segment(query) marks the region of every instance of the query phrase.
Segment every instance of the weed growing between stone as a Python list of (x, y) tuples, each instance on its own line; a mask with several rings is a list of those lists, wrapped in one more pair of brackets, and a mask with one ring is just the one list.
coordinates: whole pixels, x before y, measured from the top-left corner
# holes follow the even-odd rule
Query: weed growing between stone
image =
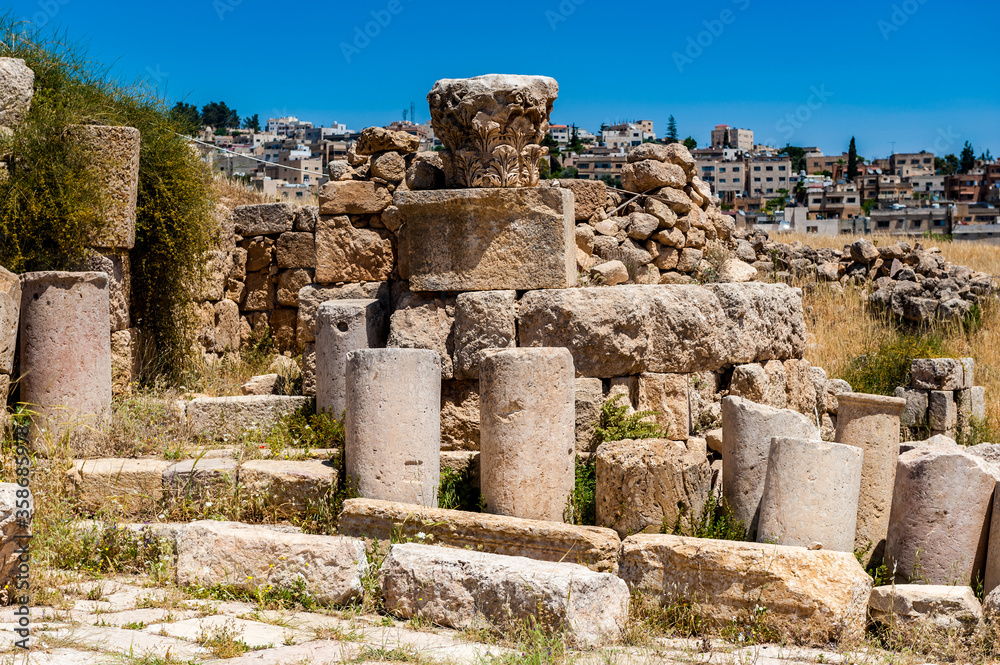
[(210, 629), (204, 629), (198, 636), (197, 642), (206, 648), (217, 658), (222, 659), (235, 658), (241, 656), (252, 649), (241, 639), (242, 635), (236, 628), (235, 622), (228, 621), (224, 624)]
[(471, 459), (466, 462), (463, 468), (457, 470), (450, 467), (444, 467), (441, 471), (438, 495), (440, 508), (472, 512), (482, 512), (482, 500), (481, 493), (473, 487), (473, 465)]
[(673, 524), (664, 522), (660, 533), (673, 535), (721, 540), (738, 541), (748, 541), (748, 531), (744, 522), (734, 517), (725, 504), (725, 500), (712, 491), (707, 500), (700, 516), (695, 517), (687, 506), (681, 506), (681, 510)]
[(169, 540), (160, 536), (147, 524), (139, 530), (130, 529), (121, 524), (95, 524), (89, 529), (71, 525), (76, 537), (63, 538), (52, 552), (51, 564), (58, 568), (87, 572), (100, 575), (117, 574), (146, 574), (155, 582), (162, 583), (169, 579), (173, 552), (173, 547)]
[(598, 446), (602, 443), (617, 441), (656, 438), (663, 438), (666, 433), (662, 427), (652, 420), (658, 413), (651, 411), (643, 411), (629, 414), (630, 406), (626, 404), (622, 405), (620, 401), (626, 396), (619, 394), (607, 400), (602, 406), (599, 422), (595, 429), (595, 441)]

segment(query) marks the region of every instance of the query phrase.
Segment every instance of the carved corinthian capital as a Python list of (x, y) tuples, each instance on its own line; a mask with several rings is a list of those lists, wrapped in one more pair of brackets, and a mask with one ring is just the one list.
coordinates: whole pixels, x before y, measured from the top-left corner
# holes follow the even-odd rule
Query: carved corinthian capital
[(539, 180), (538, 162), (549, 150), (540, 145), (548, 130), (550, 114), (558, 94), (558, 83), (550, 77), (494, 74), (467, 79), (446, 79), (438, 81), (428, 96), (433, 129), (447, 150), (442, 155), (448, 188), (502, 188), (536, 186)]

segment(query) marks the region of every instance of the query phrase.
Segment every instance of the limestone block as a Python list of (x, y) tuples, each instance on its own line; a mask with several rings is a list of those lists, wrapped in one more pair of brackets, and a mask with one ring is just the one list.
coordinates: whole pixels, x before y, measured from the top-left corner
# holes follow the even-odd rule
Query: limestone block
[[(412, 505), (365, 499), (350, 499), (345, 502), (338, 523), (339, 532), (351, 536), (377, 539), (387, 542), (394, 537), (412, 540), (418, 539), (426, 543), (553, 562), (576, 563), (597, 571), (616, 573), (620, 542), (618, 535), (610, 529), (531, 520), (497, 515), (418, 507)], [(418, 537), (419, 533), (425, 533), (423, 540)]]
[(928, 390), (950, 391), (971, 388), (974, 384), (974, 361), (970, 359), (962, 359), (946, 358), (944, 359), (920, 359), (914, 360), (911, 366), (912, 387), (917, 389)]
[(420, 138), (406, 132), (389, 130), (378, 127), (370, 127), (363, 130), (356, 143), (356, 154), (368, 156), (387, 151), (393, 151), (405, 154), (416, 152), (419, 148)]
[(687, 184), (687, 178), (682, 168), (676, 165), (652, 160), (645, 160), (626, 164), (622, 169), (621, 175), (623, 188), (631, 192), (648, 193), (660, 188), (667, 187), (681, 189)]
[(826, 402), (828, 410), (830, 414), (837, 415), (839, 410), (839, 395), (852, 393), (853, 389), (846, 381), (839, 379), (832, 379), (827, 381), (826, 386)]
[(277, 374), (269, 374), (265, 375), (254, 376), (241, 386), (241, 393), (244, 395), (279, 395), (284, 393), (285, 385), (285, 378)]
[(239, 307), (235, 302), (227, 299), (215, 303), (212, 307), (212, 314), (214, 321), (213, 342), (206, 350), (212, 353), (225, 353), (237, 351), (241, 346)]
[(573, 192), (575, 201), (575, 221), (584, 222), (603, 211), (607, 202), (607, 186), (602, 180), (576, 179), (563, 179), (558, 181), (559, 187), (569, 189)]
[(151, 459), (93, 459), (89, 460), (75, 460), (72, 468), (67, 471), (66, 478), (69, 491), (79, 509), (94, 512), (116, 508), (120, 514), (135, 518), (136, 514), (149, 515), (158, 508), (163, 496), (163, 474), (173, 464), (167, 461)]
[(895, 392), (895, 397), (906, 400), (906, 404), (901, 415), (901, 426), (911, 428), (923, 427), (928, 424), (929, 392), (925, 390), (911, 389), (902, 387), (898, 387)]
[(279, 273), (277, 285), (276, 300), (278, 305), (296, 308), (299, 306), (299, 293), (301, 289), (307, 286), (313, 281), (314, 271), (303, 269), (292, 269), (283, 271)]
[(840, 394), (835, 442), (860, 447), (864, 453), (854, 548), (864, 553), (862, 561), (866, 568), (872, 561), (882, 561), (889, 526), (890, 510), (894, 501), (894, 489), (900, 438), (900, 416), (906, 404), (905, 399), (855, 393)]
[(572, 193), (564, 188), (540, 188), (410, 191), (397, 192), (394, 201), (406, 221), (408, 245), (410, 288), (415, 291), (466, 291), (548, 289), (568, 288), (576, 284), (575, 234)]
[(233, 219), (236, 233), (246, 238), (258, 236), (282, 234), (293, 230), (296, 213), (296, 209), (294, 205), (287, 203), (271, 203), (240, 206), (236, 207), (233, 212)]
[(294, 228), (298, 231), (303, 231), (314, 232), (319, 215), (319, 210), (318, 206), (302, 206), (297, 212)]
[(790, 410), (781, 410), (751, 402), (739, 397), (727, 397), (722, 400), (723, 447), (723, 496), (734, 517), (743, 522), (752, 538), (758, 533), (758, 521), (772, 441), (773, 437), (794, 437), (806, 439), (819, 439), (819, 431), (814, 421), (797, 412)]
[(220, 438), (225, 435), (237, 435), (251, 429), (266, 432), (277, 423), (280, 419), (312, 404), (312, 399), (305, 397), (277, 396), (272, 395), (207, 398), (198, 398), (188, 403), (186, 411), (190, 430), (193, 436), (207, 436)]
[(337, 472), (330, 462), (271, 460), (250, 460), (239, 466), (238, 479), (241, 501), (259, 501), (265, 508), (265, 512), (281, 519), (293, 519), (311, 510), (318, 512), (326, 506), (337, 486)]
[(645, 439), (603, 443), (596, 451), (596, 508), (598, 525), (614, 529), (623, 537), (639, 532), (658, 533), (665, 527), (669, 529), (678, 523), (684, 525), (696, 523), (701, 516), (711, 488), (711, 471), (704, 446), (690, 448), (683, 443), (661, 439)]
[(925, 623), (947, 630), (970, 630), (975, 628), (983, 616), (983, 609), (972, 588), (967, 586), (950, 586), (923, 584), (898, 584), (873, 588), (869, 604), (870, 615), (874, 621), (888, 625), (894, 623)]
[(451, 296), (415, 293), (411, 291), (404, 291), (397, 300), (395, 308), (390, 318), (388, 338), (386, 344), (388, 348), (420, 349), (433, 350), (440, 355), (441, 379), (454, 379), (453, 359), (454, 343), (455, 298)]
[(317, 260), (315, 278), (319, 283), (326, 284), (345, 282), (379, 282), (387, 280), (392, 273), (395, 263), (395, 253), (387, 230), (379, 229), (355, 228), (347, 216), (331, 216), (323, 214), (318, 221), (315, 237)]
[(21, 283), (19, 277), (0, 266), (0, 374), (11, 374), (13, 369), (17, 338), (21, 303)]
[(326, 287), (318, 284), (311, 284), (301, 288), (298, 294), (298, 316), (296, 329), (298, 342), (303, 348), (308, 344), (315, 341), (316, 317), (320, 305), (326, 301), (334, 300), (362, 299), (367, 300), (376, 299), (384, 302), (387, 309), (390, 294), (388, 284), (384, 282), (369, 282), (358, 284), (350, 284)]
[(784, 364), (778, 360), (771, 360), (763, 364), (763, 366), (768, 378), (768, 386), (763, 403), (772, 407), (781, 409), (788, 408), (788, 394), (787, 390), (788, 380), (788, 374)]
[(441, 388), (439, 355), (427, 349), (358, 349), (347, 354), (346, 385), (345, 451), (348, 482), (355, 483), (360, 497), (395, 501), (437, 507), (440, 469), (440, 418)]
[(25, 119), (29, 111), (34, 92), (34, 72), (28, 67), (23, 59), (15, 58), (0, 58), (0, 126), (13, 129)]
[(894, 570), (898, 582), (919, 581), (926, 584), (972, 585), (978, 576), (982, 577), (985, 568), (991, 515), (991, 505), (1000, 470), (994, 465), (959, 448), (943, 447), (921, 447), (899, 455), (885, 553), (888, 570)]
[(675, 441), (684, 441), (688, 439), (691, 423), (688, 374), (663, 374), (643, 373), (637, 378), (635, 406), (637, 411), (654, 411), (656, 423), (663, 427), (666, 433), (664, 438)]
[(480, 374), (482, 495), (487, 512), (515, 517), (553, 521), (563, 521), (568, 499), (575, 483), (575, 424), (574, 375), (572, 358), (566, 349), (537, 348), (533, 349), (505, 349), (488, 356), (482, 361)]
[(738, 259), (727, 259), (721, 266), (718, 274), (720, 282), (729, 283), (740, 283), (754, 281), (758, 275), (757, 269), (750, 265)]
[(443, 162), (438, 152), (419, 152), (414, 158), (407, 170), (406, 177), (406, 187), (411, 190), (420, 190), (443, 189), (445, 185), (445, 175), (443, 169)]
[(748, 283), (704, 286), (688, 285), (631, 286), (530, 291), (519, 301), (518, 328), (520, 346), (566, 347), (573, 353), (576, 369), (581, 376), (607, 378), (645, 373), (686, 373), (715, 370), (730, 365), (801, 357), (805, 349), (805, 331), (800, 292), (781, 284)]
[(296, 338), (295, 329), (297, 314), (294, 309), (280, 308), (276, 308), (270, 315), (269, 322), (271, 333), (273, 337), (275, 350), (279, 353), (284, 353), (293, 350), (296, 346), (295, 342)]
[(516, 347), (516, 291), (483, 291), (458, 294), (456, 298), (454, 328), (454, 378), (462, 380), (479, 380), (480, 362), (490, 350)]
[(730, 385), (730, 396), (741, 397), (747, 400), (761, 404), (768, 404), (767, 399), (769, 384), (768, 376), (762, 365), (754, 364), (741, 365), (734, 368)]
[(286, 232), (279, 236), (276, 245), (278, 267), (283, 269), (292, 268), (316, 268), (316, 247), (314, 234), (309, 232)]
[(392, 203), (392, 196), (387, 189), (374, 182), (373, 181), (331, 181), (322, 186), (319, 191), (319, 211), (322, 221), (322, 216), (337, 215), (362, 215), (379, 214)]
[(183, 460), (168, 467), (162, 474), (162, 486), (167, 500), (173, 502), (199, 502), (203, 503), (234, 495), (237, 481), (238, 462), (231, 457), (216, 458), (204, 457), (197, 459)]
[[(10, 483), (0, 484), (0, 604), (6, 605), (21, 604), (27, 605), (31, 602), (19, 600), (28, 594), (22, 589), (15, 588), (25, 579), (17, 577), (24, 574), (19, 569), (22, 563), (22, 548), (29, 547), (32, 534), (31, 524), (34, 514), (33, 498), (30, 493), (24, 499), (22, 489), (18, 484)], [(20, 490), (22, 497), (17, 496)]]
[(549, 116), (558, 93), (558, 83), (550, 77), (489, 74), (467, 79), (444, 79), (436, 82), (428, 97), (432, 128), (445, 147), (441, 155), (448, 186), (466, 188), (534, 188), (539, 182), (538, 162), (548, 151), (540, 145), (547, 132)]
[(474, 451), (480, 449), (480, 402), (478, 381), (443, 381), (441, 399), (441, 451)]
[(627, 268), (623, 262), (618, 260), (612, 260), (593, 266), (590, 271), (589, 276), (593, 283), (603, 286), (615, 286), (628, 282), (630, 277)]
[(783, 362), (786, 373), (786, 384), (787, 408), (794, 410), (810, 417), (815, 421), (817, 417), (817, 391), (812, 375), (812, 368), (809, 361), (794, 359)]
[(307, 593), (321, 603), (332, 605), (347, 604), (361, 594), (363, 577), (368, 569), (364, 543), (354, 538), (277, 532), (266, 527), (227, 522), (199, 521), (182, 528), (177, 539), (177, 582), (181, 585), (194, 585), (209, 588), (217, 585), (239, 587), (253, 592), (259, 589), (294, 589), (303, 582)]
[(316, 329), (316, 396), (317, 412), (329, 414), (339, 419), (346, 408), (346, 356), (350, 351), (381, 347), (385, 338), (386, 313), (382, 302), (377, 300), (336, 300), (327, 302), (319, 307)]
[(633, 593), (640, 592), (665, 607), (679, 601), (687, 601), (694, 605), (699, 616), (716, 625), (726, 625), (740, 612), (754, 612), (757, 606), (767, 608), (768, 617), (799, 641), (823, 644), (833, 641), (850, 641), (863, 637), (872, 582), (852, 553), (807, 550), (803, 548), (661, 535), (634, 535), (624, 541), (618, 572)]
[[(108, 275), (108, 290), (111, 333), (130, 328), (131, 274), (131, 266), (128, 252), (117, 252), (110, 250), (104, 250), (104, 254), (93, 251), (89, 252), (81, 267), (83, 272), (101, 272)], [(218, 299), (222, 298), (221, 290)]]
[(955, 391), (956, 406), (958, 410), (957, 419), (957, 426), (962, 431), (967, 431), (977, 423), (983, 423), (986, 417), (985, 400), (985, 387), (977, 386), (966, 390)]
[(405, 619), (418, 615), (434, 623), (461, 629), (485, 625), (497, 626), (523, 624), (531, 619), (552, 630), (564, 630), (569, 641), (578, 647), (617, 642), (621, 638), (628, 616), (629, 592), (625, 583), (613, 574), (594, 572), (576, 564), (544, 562), (524, 558), (415, 544), (392, 545), (381, 572), (383, 594), (387, 611)]
[(45, 452), (67, 432), (71, 435), (71, 444), (77, 454), (86, 452), (89, 429), (101, 427), (111, 415), (112, 376), (109, 313), (108, 277), (103, 273), (36, 272), (21, 275), (20, 348), (20, 399), (39, 414), (34, 421), (32, 444), (40, 452)]
[(857, 507), (862, 471), (863, 451), (857, 447), (806, 439), (776, 437), (772, 439), (760, 510), (758, 542), (807, 547), (819, 542), (825, 550), (853, 553), (854, 547)]
[(402, 156), (396, 152), (389, 151), (379, 153), (373, 156), (371, 162), (371, 175), (393, 183), (399, 183), (404, 179), (406, 172), (406, 163)]
[(246, 296), (241, 309), (246, 312), (265, 312), (275, 309), (275, 283), (267, 269), (260, 272), (248, 273), (246, 281)]
[(67, 128), (66, 134), (84, 153), (92, 168), (92, 176), (99, 184), (102, 195), (102, 209), (96, 212), (105, 224), (91, 239), (92, 246), (113, 249), (132, 249), (135, 245), (135, 229), (140, 157), (140, 132), (136, 128), (96, 125), (77, 125)]
[(575, 414), (576, 424), (575, 429), (577, 454), (594, 452), (595, 447), (595, 429), (600, 421), (600, 414), (605, 398), (603, 383), (600, 379), (586, 378), (577, 378), (575, 382)]
[(931, 390), (929, 394), (928, 422), (932, 431), (943, 433), (954, 432), (957, 425), (958, 415), (957, 406), (955, 400), (955, 393), (951, 391), (945, 391)]

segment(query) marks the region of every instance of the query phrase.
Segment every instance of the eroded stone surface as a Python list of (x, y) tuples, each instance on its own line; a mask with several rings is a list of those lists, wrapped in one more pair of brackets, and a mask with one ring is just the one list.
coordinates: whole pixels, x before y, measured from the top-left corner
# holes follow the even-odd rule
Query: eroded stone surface
[(899, 584), (873, 588), (869, 605), (872, 619), (885, 624), (895, 621), (909, 622), (927, 622), (940, 628), (966, 630), (973, 629), (983, 616), (983, 609), (972, 588), (967, 586), (947, 586), (923, 584)]

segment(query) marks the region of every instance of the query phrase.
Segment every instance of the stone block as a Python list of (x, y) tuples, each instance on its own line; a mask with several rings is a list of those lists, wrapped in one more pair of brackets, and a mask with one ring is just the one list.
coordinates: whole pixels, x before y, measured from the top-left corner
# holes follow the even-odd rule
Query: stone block
[(233, 212), (233, 219), (236, 233), (246, 238), (267, 235), (275, 235), (291, 231), (294, 227), (296, 212), (295, 206), (288, 203), (271, 203), (267, 204), (256, 204), (236, 207)]
[(616, 573), (620, 542), (618, 535), (611, 529), (532, 520), (496, 515), (419, 507), (413, 505), (365, 499), (350, 499), (345, 502), (338, 524), (341, 533), (351, 536), (377, 539), (388, 542), (392, 536), (419, 540), (418, 533), (425, 533), (423, 541), (433, 544), (546, 561), (576, 563), (597, 571)]
[(177, 538), (177, 584), (206, 587), (231, 586), (250, 591), (280, 589), (293, 590), (304, 583), (304, 590), (320, 604), (345, 605), (361, 595), (363, 577), (368, 569), (364, 542), (353, 538), (278, 532), (263, 526), (226, 522), (200, 521), (184, 526)]
[(248, 273), (246, 281), (246, 293), (242, 308), (243, 312), (265, 312), (275, 309), (275, 283), (268, 270), (259, 272)]
[(441, 379), (454, 379), (453, 358), (454, 347), (455, 297), (442, 294), (422, 294), (404, 290), (397, 300), (389, 324), (389, 333), (386, 346), (390, 348), (417, 349), (433, 350), (439, 354), (441, 362)]
[(577, 378), (575, 382), (575, 412), (576, 424), (575, 429), (577, 454), (595, 452), (595, 429), (600, 421), (600, 413), (605, 400), (605, 395), (603, 389), (603, 383), (600, 379), (588, 378)]
[(331, 181), (322, 186), (319, 191), (319, 206), (320, 220), (325, 215), (362, 215), (379, 214), (392, 204), (392, 196), (387, 189), (374, 182), (373, 181)]
[(576, 179), (563, 179), (558, 181), (559, 186), (570, 190), (574, 193), (575, 207), (575, 221), (584, 222), (603, 211), (607, 203), (607, 186), (602, 180)]
[(711, 471), (705, 447), (660, 439), (646, 439), (602, 443), (596, 453), (596, 509), (598, 525), (614, 529), (622, 537), (641, 532), (660, 533), (663, 528), (671, 529), (675, 524), (694, 525), (701, 516), (711, 489)]
[(392, 545), (381, 571), (381, 581), (386, 610), (404, 619), (419, 616), (434, 623), (460, 629), (481, 626), (521, 625), (533, 620), (545, 628), (564, 631), (571, 644), (583, 647), (616, 642), (621, 638), (628, 618), (629, 592), (624, 582), (612, 574), (594, 572), (576, 564), (544, 562), (523, 558), (415, 544)]
[(404, 154), (416, 152), (419, 148), (419, 137), (406, 132), (389, 130), (378, 127), (370, 127), (363, 130), (356, 143), (356, 154), (368, 156), (387, 151), (392, 151)]
[(13, 129), (25, 119), (29, 111), (34, 92), (34, 72), (28, 67), (22, 58), (0, 58), (0, 110), (0, 126)]
[(470, 291), (548, 289), (568, 288), (576, 285), (576, 255), (572, 193), (566, 189), (538, 188), (444, 190), (396, 193), (394, 200), (406, 221), (409, 259), (410, 288), (416, 291)]
[(265, 513), (280, 519), (294, 519), (310, 511), (321, 512), (336, 490), (338, 480), (337, 471), (329, 462), (311, 461), (251, 460), (240, 465), (238, 472), (239, 489), (241, 501), (259, 502), (263, 506)]
[(932, 390), (929, 394), (928, 422), (932, 432), (945, 433), (954, 432), (957, 425), (958, 413), (954, 391), (944, 391)]
[(747, 283), (705, 286), (687, 285), (631, 286), (530, 291), (519, 301), (518, 328), (520, 346), (566, 347), (573, 353), (576, 370), (581, 376), (607, 378), (645, 373), (687, 373), (716, 370), (729, 365), (798, 358), (805, 352), (805, 331), (800, 292), (782, 284)]
[(333, 300), (320, 305), (317, 321), (316, 340), (316, 386), (317, 412), (330, 414), (339, 419), (346, 408), (346, 356), (348, 352), (360, 349), (379, 348), (384, 344), (386, 315), (383, 303), (377, 300)]
[(443, 381), (441, 400), (441, 451), (478, 451), (480, 447), (480, 402), (478, 381)]
[(241, 396), (236, 397), (198, 398), (189, 403), (186, 410), (189, 428), (193, 436), (206, 436), (221, 437), (225, 435), (237, 435), (251, 429), (268, 432), (280, 419), (312, 404), (312, 400), (307, 397), (269, 396)]
[[(24, 589), (23, 583), (21, 589), (16, 589), (17, 585), (29, 579), (17, 577), (22, 574), (19, 570), (21, 564), (22, 548), (29, 546), (32, 533), (31, 523), (34, 516), (33, 498), (29, 490), (27, 498), (23, 497), (23, 488), (13, 483), (0, 484), (0, 605), (29, 605), (30, 601), (19, 601), (28, 595)], [(17, 496), (20, 491), (22, 496)]]
[(241, 392), (243, 396), (256, 395), (282, 395), (285, 388), (285, 378), (277, 374), (268, 374), (264, 375), (254, 376), (241, 386)]
[(315, 236), (317, 260), (315, 275), (316, 281), (323, 284), (346, 282), (380, 282), (389, 279), (395, 266), (396, 257), (388, 231), (384, 229), (354, 228), (348, 216), (320, 216)]
[(320, 304), (330, 300), (343, 300), (356, 299), (369, 300), (376, 299), (384, 302), (387, 309), (390, 295), (388, 283), (382, 282), (369, 282), (365, 283), (325, 287), (318, 284), (311, 284), (301, 288), (298, 294), (298, 317), (296, 329), (298, 341), (301, 347), (315, 341), (316, 317)]
[(633, 593), (638, 592), (666, 607), (680, 601), (690, 602), (699, 616), (714, 625), (725, 625), (741, 612), (755, 613), (757, 607), (766, 608), (770, 620), (798, 642), (819, 644), (860, 639), (864, 634), (872, 581), (851, 552), (808, 551), (804, 548), (662, 535), (635, 535), (624, 540), (619, 572)]
[(974, 361), (970, 359), (962, 359), (946, 358), (944, 359), (918, 359), (913, 361), (911, 367), (911, 380), (913, 388), (924, 390), (951, 391), (974, 387)]
[(920, 584), (898, 584), (873, 588), (869, 604), (869, 609), (872, 620), (885, 625), (917, 623), (925, 623), (931, 626), (947, 630), (971, 631), (978, 625), (983, 616), (983, 609), (972, 588), (967, 586), (951, 586)]
[(516, 347), (516, 291), (482, 291), (458, 294), (455, 305), (454, 334), (454, 379), (479, 381), (480, 364), (484, 356), (492, 350)]
[(163, 497), (163, 474), (172, 466), (171, 462), (152, 459), (111, 459), (76, 460), (66, 474), (68, 488), (78, 508), (84, 511), (98, 512), (103, 510), (116, 509), (119, 514), (135, 518), (135, 513), (150, 515), (157, 510)]
[(235, 495), (237, 479), (238, 463), (233, 457), (206, 457), (195, 459), (183, 460), (168, 467), (162, 474), (162, 485), (166, 499), (170, 502), (202, 502), (217, 501), (221, 498)]
[(923, 427), (928, 424), (929, 392), (925, 390), (911, 389), (902, 387), (898, 387), (895, 392), (895, 397), (905, 399), (906, 403), (901, 416), (901, 426), (909, 428), (914, 428)]
[(19, 277), (0, 266), (0, 374), (12, 374), (17, 340), (21, 302), (21, 285)]
[[(129, 329), (130, 324), (131, 278), (130, 256), (128, 252), (117, 252), (110, 250), (104, 250), (104, 254), (93, 251), (89, 252), (81, 267), (82, 271), (101, 272), (108, 275), (108, 289), (111, 332)], [(216, 299), (221, 300), (223, 295), (220, 289)]]
[(282, 269), (295, 268), (315, 268), (317, 263), (315, 237), (314, 233), (306, 232), (286, 232), (279, 236), (276, 245), (276, 250), (278, 267)]
[(636, 381), (635, 405), (636, 411), (651, 411), (655, 413), (654, 419), (665, 431), (664, 438), (675, 441), (684, 441), (688, 439), (691, 426), (688, 374), (664, 374), (642, 373)]
[(301, 289), (307, 286), (313, 281), (314, 271), (303, 269), (291, 269), (279, 273), (277, 285), (276, 299), (278, 305), (295, 308), (299, 307), (299, 293)]

